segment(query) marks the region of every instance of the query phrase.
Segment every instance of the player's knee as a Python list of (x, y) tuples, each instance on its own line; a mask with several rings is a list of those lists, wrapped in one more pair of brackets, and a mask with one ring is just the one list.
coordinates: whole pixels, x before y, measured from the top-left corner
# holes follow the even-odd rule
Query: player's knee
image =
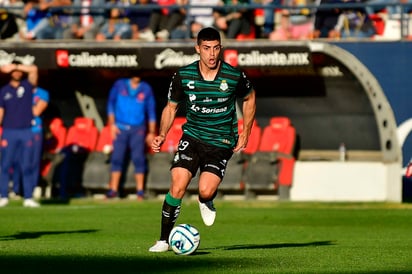
[(171, 196), (174, 198), (178, 199), (182, 199), (185, 194), (185, 188), (183, 188), (179, 186), (173, 186), (173, 184), (169, 191)]
[(202, 199), (209, 200), (213, 199), (214, 195), (215, 195), (216, 189), (214, 189), (207, 187), (199, 187), (199, 195)]

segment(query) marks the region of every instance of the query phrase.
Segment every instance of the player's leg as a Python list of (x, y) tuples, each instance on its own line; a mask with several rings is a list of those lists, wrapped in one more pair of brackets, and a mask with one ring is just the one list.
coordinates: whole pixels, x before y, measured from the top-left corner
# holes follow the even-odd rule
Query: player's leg
[(220, 177), (212, 173), (208, 172), (201, 172), (199, 180), (199, 207), (202, 218), (206, 226), (210, 226), (213, 225), (216, 215), (216, 210), (214, 206), (213, 201), (216, 196), (218, 187), (221, 181)]
[[(197, 143), (193, 139), (183, 135), (178, 147), (178, 151), (173, 159), (171, 170), (171, 176), (172, 182), (168, 193), (165, 198), (162, 208), (162, 215), (160, 240), (156, 242), (157, 243), (148, 250), (152, 252), (164, 252), (168, 250), (168, 237), (179, 215), (181, 202), (185, 194), (187, 188), (192, 178), (197, 172), (199, 165), (199, 158), (197, 152)], [(180, 157), (180, 155), (185, 155), (185, 157)]]
[(214, 206), (213, 201), (216, 196), (218, 187), (224, 176), (227, 164), (233, 153), (231, 149), (221, 148), (205, 144), (200, 144), (200, 167), (199, 190), (199, 207), (202, 218), (205, 225), (209, 226), (213, 225), (216, 215), (216, 210)]
[(184, 168), (180, 167), (176, 167), (171, 170), (172, 180), (171, 186), (166, 196), (162, 206), (161, 227), (161, 231), (160, 240), (156, 242), (154, 246), (149, 249), (150, 252), (163, 252), (167, 251), (169, 247), (168, 240), (169, 235), (175, 224), (178, 217), (180, 213), (181, 203), (187, 187), (192, 177), (192, 173), (188, 170)]

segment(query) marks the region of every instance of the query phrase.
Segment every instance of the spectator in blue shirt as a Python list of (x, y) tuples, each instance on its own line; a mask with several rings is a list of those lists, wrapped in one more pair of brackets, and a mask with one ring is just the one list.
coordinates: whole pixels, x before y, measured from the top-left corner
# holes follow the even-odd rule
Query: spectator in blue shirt
[(5, 207), (8, 203), (8, 188), (10, 176), (10, 172), (17, 162), (17, 168), (22, 172), (24, 198), (23, 206), (27, 207), (38, 207), (39, 205), (33, 198), (33, 174), (32, 163), (33, 155), (32, 130), (33, 112), (32, 107), (33, 101), (33, 90), (37, 84), (38, 76), (38, 69), (36, 65), (26, 65), (16, 62), (14, 63), (5, 65), (1, 67), (1, 72), (10, 74), (11, 80), (0, 89), (0, 122), (3, 128), (1, 144), (1, 155), (0, 164), (1, 168), (0, 177), (0, 207)]
[[(49, 92), (43, 88), (37, 87), (33, 91), (33, 118), (32, 127), (33, 157), (32, 161), (33, 171), (32, 173), (33, 177), (33, 187), (32, 192), (37, 185), (40, 177), (40, 169), (42, 153), (43, 143), (43, 126), (41, 114), (45, 111), (48, 105), (49, 101)], [(13, 169), (13, 188), (15, 193), (20, 195), (21, 172), (17, 169)], [(18, 162), (21, 159), (17, 159)]]
[(110, 198), (117, 197), (120, 179), (126, 156), (127, 151), (130, 150), (130, 157), (134, 165), (137, 194), (137, 198), (141, 201), (144, 197), (144, 181), (147, 170), (146, 154), (146, 144), (149, 145), (154, 137), (156, 128), (156, 108), (154, 95), (151, 86), (146, 82), (141, 80), (141, 77), (135, 75), (129, 78), (122, 78), (116, 81), (110, 91), (107, 107), (108, 123), (111, 127), (113, 142), (113, 150), (111, 158), (111, 176), (109, 184), (109, 190), (105, 197)]

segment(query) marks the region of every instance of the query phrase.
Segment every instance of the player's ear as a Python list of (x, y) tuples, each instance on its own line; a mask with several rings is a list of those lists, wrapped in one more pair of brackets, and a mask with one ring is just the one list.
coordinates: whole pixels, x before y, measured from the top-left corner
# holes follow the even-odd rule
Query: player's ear
[(198, 54), (200, 54), (200, 49), (199, 45), (195, 45), (195, 49)]

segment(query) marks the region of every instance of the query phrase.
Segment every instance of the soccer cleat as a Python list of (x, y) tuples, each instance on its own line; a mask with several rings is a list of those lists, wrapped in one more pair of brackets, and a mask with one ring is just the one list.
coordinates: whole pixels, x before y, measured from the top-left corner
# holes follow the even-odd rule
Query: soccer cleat
[(158, 240), (153, 246), (149, 248), (149, 252), (167, 252), (169, 249), (169, 244), (164, 240)]
[(118, 192), (111, 189), (112, 190), (109, 190), (106, 194), (106, 198), (110, 199), (115, 198), (119, 197), (118, 196)]
[(8, 205), (9, 201), (9, 199), (7, 198), (0, 198), (0, 207), (4, 207)]
[(203, 203), (199, 201), (199, 205), (200, 211), (203, 221), (206, 226), (210, 226), (213, 225), (216, 215), (216, 209), (214, 208), (213, 201), (209, 201), (205, 203)]
[(35, 208), (40, 207), (40, 204), (36, 202), (32, 199), (25, 199), (23, 203), (23, 206), (26, 207)]

